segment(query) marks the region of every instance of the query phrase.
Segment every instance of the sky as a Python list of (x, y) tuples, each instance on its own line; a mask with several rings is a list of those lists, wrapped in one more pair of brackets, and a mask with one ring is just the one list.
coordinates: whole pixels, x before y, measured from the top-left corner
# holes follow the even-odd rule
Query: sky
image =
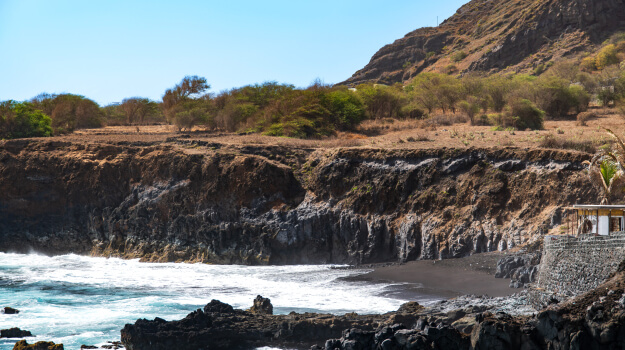
[(443, 0), (435, 1), (413, 0), (289, 0), (170, 1), (64, 0), (0, 0), (0, 100), (27, 100), (41, 93), (71, 93), (83, 95), (103, 105), (136, 96), (160, 100), (165, 90), (174, 86), (186, 75), (205, 76), (214, 93), (241, 86), (269, 81), (292, 84), (298, 87), (308, 86), (317, 78), (328, 84), (341, 82), (366, 65), (377, 50), (417, 28), (435, 25), (451, 15), (468, 0)]

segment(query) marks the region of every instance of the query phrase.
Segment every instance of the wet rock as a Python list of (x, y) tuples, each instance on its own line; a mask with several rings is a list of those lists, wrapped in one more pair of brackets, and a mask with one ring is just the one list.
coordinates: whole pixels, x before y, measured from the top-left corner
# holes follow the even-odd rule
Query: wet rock
[(3, 313), (6, 314), (18, 314), (19, 312), (20, 311), (16, 309), (11, 307), (4, 307), (2, 310)]
[(510, 288), (522, 288), (529, 283), (535, 282), (538, 276), (539, 266), (541, 258), (541, 251), (529, 254), (517, 254), (501, 258), (497, 264), (495, 275), (496, 278), (511, 278)]
[(224, 314), (233, 313), (234, 311), (233, 307), (230, 305), (222, 302), (218, 300), (213, 299), (213, 300), (206, 305), (205, 304), (204, 311), (206, 313), (220, 313)]
[(16, 328), (4, 329), (0, 330), (0, 338), (16, 338), (31, 337), (32, 333), (29, 331), (20, 329), (15, 327)]
[[(342, 316), (308, 313), (300, 314), (293, 312), (287, 315), (273, 315), (265, 313), (255, 313), (231, 308), (220, 302), (214, 300), (203, 309), (199, 309), (191, 313), (181, 320), (168, 322), (159, 318), (150, 321), (143, 319), (137, 320), (134, 325), (128, 324), (121, 330), (122, 342), (129, 350), (163, 350), (167, 349), (190, 350), (209, 348), (214, 350), (243, 348), (247, 349), (263, 346), (309, 347), (314, 344), (321, 343), (328, 339), (340, 337), (345, 329), (355, 328), (365, 331), (372, 331), (388, 319), (390, 315), (358, 315), (353, 313)], [(355, 331), (351, 338), (356, 339), (359, 331)], [(265, 298), (255, 299), (262, 305)]]
[(90, 345), (86, 345), (82, 344), (80, 349), (98, 349), (98, 347), (96, 346)]
[(396, 312), (401, 314), (403, 313), (407, 314), (418, 313), (418, 312), (423, 310), (424, 307), (422, 306), (417, 302), (409, 302), (402, 304)]
[(273, 313), (273, 306), (269, 298), (263, 298), (262, 296), (258, 295), (255, 299), (253, 303), (253, 306), (248, 310), (252, 313), (255, 314), (259, 314), (272, 315)]
[(24, 340), (20, 340), (14, 345), (13, 350), (64, 350), (63, 344), (55, 344), (54, 342), (40, 341), (33, 344), (29, 344)]

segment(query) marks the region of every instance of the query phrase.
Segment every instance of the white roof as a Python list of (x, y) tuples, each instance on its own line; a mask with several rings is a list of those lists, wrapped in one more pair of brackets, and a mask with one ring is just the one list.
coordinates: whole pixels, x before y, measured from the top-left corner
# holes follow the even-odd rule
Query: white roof
[(576, 204), (572, 206), (571, 205), (570, 209), (594, 209), (592, 210), (601, 209), (608, 209), (625, 210), (625, 205), (590, 205), (580, 204)]

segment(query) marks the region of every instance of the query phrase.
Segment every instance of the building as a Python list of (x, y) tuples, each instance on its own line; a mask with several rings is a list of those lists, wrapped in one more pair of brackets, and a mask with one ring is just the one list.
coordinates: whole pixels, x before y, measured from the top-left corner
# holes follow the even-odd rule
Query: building
[(607, 236), (614, 232), (625, 231), (625, 226), (624, 217), (625, 205), (576, 205), (564, 209), (569, 210), (568, 221), (568, 233), (572, 235), (587, 234), (592, 234), (596, 235)]

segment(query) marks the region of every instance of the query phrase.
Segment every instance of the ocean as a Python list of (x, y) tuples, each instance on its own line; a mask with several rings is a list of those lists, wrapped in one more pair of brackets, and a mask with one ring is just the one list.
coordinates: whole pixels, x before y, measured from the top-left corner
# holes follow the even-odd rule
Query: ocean
[[(292, 311), (341, 314), (349, 312), (364, 313), (382, 313), (396, 310), (402, 303), (411, 300), (426, 304), (436, 301), (434, 297), (404, 292), (408, 290), (418, 290), (419, 286), (388, 283), (373, 283), (352, 278), (370, 271), (365, 269), (347, 269), (334, 265), (252, 266), (173, 263), (144, 263), (134, 260), (66, 255), (51, 257), (35, 254), (20, 254), (0, 253), (0, 307), (10, 306), (21, 311), (16, 315), (0, 314), (0, 330), (15, 327), (31, 331), (36, 337), (26, 338), (29, 343), (44, 340), (64, 344), (65, 349), (80, 349), (81, 345), (103, 345), (110, 341), (120, 341), (120, 329), (127, 323), (133, 323), (140, 318), (152, 319), (156, 317), (172, 320), (183, 318), (190, 312), (203, 306), (214, 298), (238, 308), (248, 309), (257, 295), (270, 298), (276, 314), (286, 314)], [(12, 349), (17, 339), (1, 339), (0, 350)]]

